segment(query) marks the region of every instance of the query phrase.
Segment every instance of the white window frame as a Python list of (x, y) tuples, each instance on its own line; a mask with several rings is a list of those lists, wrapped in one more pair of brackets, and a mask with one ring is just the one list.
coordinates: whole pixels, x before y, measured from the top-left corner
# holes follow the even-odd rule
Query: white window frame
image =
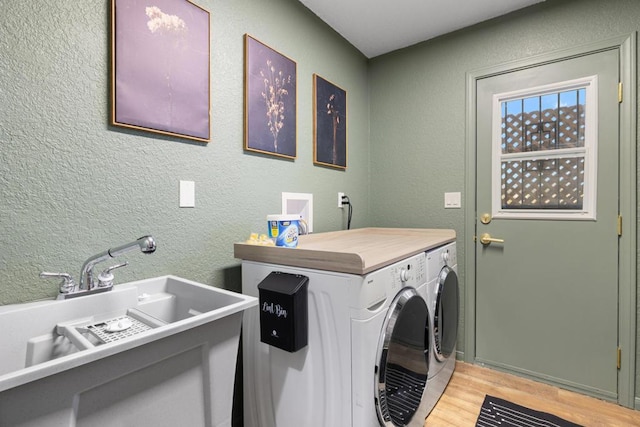
[[(492, 152), (492, 217), (497, 218), (511, 219), (588, 220), (596, 220), (597, 172), (597, 157), (598, 113), (597, 109), (598, 79), (596, 75), (541, 86), (493, 95)], [(502, 153), (502, 128), (501, 103), (528, 97), (544, 95), (578, 89), (585, 89), (585, 138), (584, 147), (520, 153)], [(545, 209), (514, 209), (502, 208), (501, 197), (502, 193), (501, 166), (503, 161), (514, 160), (547, 160), (567, 157), (584, 157), (584, 172), (583, 205), (581, 210)]]

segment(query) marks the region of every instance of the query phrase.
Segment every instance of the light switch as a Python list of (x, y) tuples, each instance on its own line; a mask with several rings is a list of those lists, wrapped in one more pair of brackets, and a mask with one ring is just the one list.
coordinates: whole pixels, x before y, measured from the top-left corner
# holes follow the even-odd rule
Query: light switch
[(195, 181), (182, 181), (181, 179), (179, 190), (179, 206), (182, 207), (192, 208), (195, 207)]
[(461, 208), (461, 193), (459, 192), (450, 192), (444, 194), (445, 203), (444, 206), (446, 208)]

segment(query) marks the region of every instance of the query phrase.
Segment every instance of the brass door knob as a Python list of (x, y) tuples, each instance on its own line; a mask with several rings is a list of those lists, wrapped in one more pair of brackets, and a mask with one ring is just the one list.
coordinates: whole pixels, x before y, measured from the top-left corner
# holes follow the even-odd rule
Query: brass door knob
[(504, 243), (504, 239), (492, 238), (490, 234), (489, 233), (485, 233), (480, 236), (480, 243), (486, 246), (492, 243)]

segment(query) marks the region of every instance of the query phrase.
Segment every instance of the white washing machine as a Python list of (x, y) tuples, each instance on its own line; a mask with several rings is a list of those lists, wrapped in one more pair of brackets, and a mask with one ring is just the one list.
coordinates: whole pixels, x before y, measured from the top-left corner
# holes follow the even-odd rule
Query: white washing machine
[(243, 322), (244, 427), (289, 427), (312, 426), (352, 427), (395, 426), (423, 426), (427, 414), (424, 395), (429, 369), (430, 331), (430, 317), (426, 302), (426, 256), (422, 253), (362, 276), (248, 261), (242, 263), (243, 293), (258, 297), (258, 284), (273, 271), (308, 276), (308, 346), (292, 353), (260, 342), (259, 306), (245, 311)]
[(459, 307), (459, 290), (457, 272), (457, 264), (456, 243), (453, 242), (426, 252), (427, 276), (426, 298), (431, 316), (430, 347), (431, 347), (427, 391), (425, 401), (427, 412), (431, 411), (442, 395), (447, 386), (455, 368)]

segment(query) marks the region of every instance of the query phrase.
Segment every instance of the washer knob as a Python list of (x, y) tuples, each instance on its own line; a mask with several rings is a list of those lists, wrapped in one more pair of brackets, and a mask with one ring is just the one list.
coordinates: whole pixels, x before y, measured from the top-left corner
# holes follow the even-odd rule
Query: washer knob
[(408, 270), (403, 268), (400, 272), (400, 280), (403, 282), (405, 282), (409, 280), (409, 275)]
[(449, 262), (450, 258), (450, 256), (449, 251), (446, 251), (442, 253), (442, 259), (445, 263), (445, 264)]

